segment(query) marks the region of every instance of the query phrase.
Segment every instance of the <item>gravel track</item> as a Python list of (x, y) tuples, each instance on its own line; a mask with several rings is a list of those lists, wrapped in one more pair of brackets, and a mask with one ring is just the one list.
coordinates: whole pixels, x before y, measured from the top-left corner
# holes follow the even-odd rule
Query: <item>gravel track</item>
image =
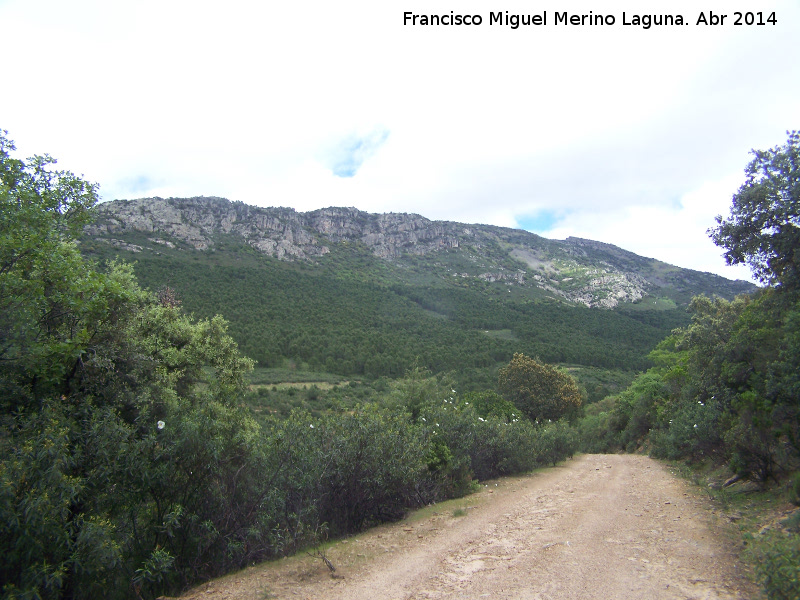
[(475, 495), (418, 512), (402, 522), (384, 526), (335, 544), (325, 552), (337, 570), (333, 577), (321, 559), (305, 555), (256, 566), (201, 586), (181, 597), (185, 600), (221, 600), (282, 598), (324, 600), (523, 599), (549, 600), (576, 599), (630, 600), (693, 599), (703, 600), (759, 598), (758, 592), (745, 576), (732, 551), (735, 537), (728, 524), (712, 519), (710, 501), (655, 460), (636, 455), (584, 455), (557, 467), (521, 477), (506, 478), (491, 483)]

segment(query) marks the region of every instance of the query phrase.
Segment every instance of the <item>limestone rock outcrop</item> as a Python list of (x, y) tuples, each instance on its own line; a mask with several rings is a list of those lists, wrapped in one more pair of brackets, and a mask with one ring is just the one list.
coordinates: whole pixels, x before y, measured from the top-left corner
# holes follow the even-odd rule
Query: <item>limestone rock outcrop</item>
[(432, 221), (419, 215), (402, 213), (372, 214), (353, 208), (333, 207), (302, 213), (290, 208), (258, 207), (214, 197), (152, 198), (106, 202), (96, 207), (97, 219), (86, 230), (87, 236), (130, 252), (162, 251), (166, 249), (193, 251), (212, 251), (227, 239), (234, 238), (268, 256), (283, 260), (321, 261), (338, 244), (360, 244), (378, 258), (401, 263), (414, 257), (459, 256), (457, 261), (436, 260), (429, 265), (439, 276), (480, 281), (486, 284), (537, 288), (551, 296), (591, 307), (613, 308), (621, 303), (637, 302), (667, 287), (685, 294), (704, 286), (727, 296), (751, 290), (753, 286), (746, 282), (733, 282), (717, 276), (679, 268), (626, 251), (610, 244), (570, 237), (563, 241), (546, 239), (529, 232), (487, 225), (470, 225), (446, 221)]

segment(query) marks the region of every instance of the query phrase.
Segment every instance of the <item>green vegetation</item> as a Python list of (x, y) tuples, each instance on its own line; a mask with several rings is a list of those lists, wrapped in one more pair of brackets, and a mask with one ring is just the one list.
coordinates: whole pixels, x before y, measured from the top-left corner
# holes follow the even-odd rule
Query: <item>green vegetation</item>
[(800, 285), (800, 131), (788, 132), (788, 139), (785, 145), (763, 151), (753, 150), (754, 158), (745, 170), (747, 178), (733, 199), (731, 215), (728, 219), (717, 218), (719, 226), (710, 233), (716, 244), (726, 249), (725, 255), (729, 264), (748, 264), (759, 279), (763, 282), (777, 287), (797, 289)]
[(499, 372), (499, 388), (509, 402), (516, 406), (534, 422), (554, 421), (568, 415), (577, 415), (582, 403), (581, 393), (575, 381), (569, 374), (521, 354), (515, 354), (511, 362)]
[[(116, 261), (100, 266), (82, 257), (74, 241), (97, 199), (95, 189), (70, 173), (56, 171), (47, 157), (22, 161), (10, 155), (14, 148), (0, 132), (0, 477), (0, 592), (3, 599), (153, 598), (257, 561), (317, 545), (325, 535), (342, 535), (382, 521), (399, 518), (409, 508), (470, 492), (478, 479), (523, 471), (571, 457), (577, 443), (567, 424), (540, 426), (519, 417), (516, 407), (484, 401), (484, 413), (459, 398), (450, 379), (415, 367), (401, 378), (346, 382), (336, 375), (314, 375), (285, 359), (251, 374), (254, 362), (242, 356), (222, 316), (190, 316), (171, 286), (142, 291), (131, 266)], [(383, 310), (408, 306), (408, 300), (387, 305), (364, 287), (357, 297), (364, 305), (359, 317), (377, 319)], [(295, 281), (303, 293), (314, 294), (300, 267)], [(273, 395), (302, 402), (277, 410)], [(336, 329), (336, 312), (329, 312), (321, 325)], [(301, 339), (287, 338), (302, 356)], [(364, 339), (353, 333), (350, 344)], [(345, 316), (355, 306), (342, 306)], [(286, 327), (281, 314), (274, 321)]]
[[(628, 389), (589, 407), (579, 425), (582, 448), (588, 451), (649, 450), (653, 456), (684, 461), (696, 469), (724, 469), (761, 490), (759, 497), (768, 503), (770, 492), (797, 502), (800, 455), (800, 297), (797, 281), (800, 172), (798, 168), (799, 134), (791, 132), (786, 146), (758, 153), (747, 169), (747, 181), (735, 196), (731, 217), (711, 233), (717, 243), (727, 248), (729, 263), (746, 262), (763, 282), (772, 285), (751, 296), (741, 296), (732, 301), (698, 296), (690, 303), (691, 324), (675, 330), (649, 354), (655, 366), (637, 377)], [(800, 536), (795, 525), (762, 535), (745, 528), (750, 556), (769, 598), (800, 598)], [(754, 519), (769, 507), (754, 500), (749, 506)]]
[[(415, 283), (383, 285), (376, 281), (343, 278), (340, 257), (337, 269), (266, 258), (242, 247), (241, 252), (190, 252), (166, 249), (160, 254), (111, 252), (101, 247), (93, 255), (110, 258), (121, 256), (137, 262), (133, 263), (140, 284), (155, 291), (166, 285), (176, 290), (185, 310), (203, 319), (223, 313), (230, 322), (230, 333), (243, 352), (263, 367), (278, 367), (291, 360), (302, 369), (359, 378), (400, 377), (417, 363), (434, 372), (451, 371), (457, 375), (461, 387), (480, 388), (494, 381), (494, 371), (519, 351), (545, 360), (629, 371), (647, 368), (646, 354), (674, 328), (689, 322), (684, 310), (650, 312), (634, 309), (611, 311), (572, 306), (545, 300), (495, 298), (488, 283), (467, 288), (420, 286)], [(381, 259), (368, 256), (364, 273), (376, 272)]]
[(716, 517), (733, 523), (741, 535), (742, 559), (752, 565), (754, 578), (762, 585), (766, 598), (773, 600), (788, 600), (796, 598), (800, 583), (800, 510), (797, 510), (798, 503), (792, 501), (792, 485), (774, 485), (761, 488), (747, 482), (741, 482), (729, 487), (723, 484), (729, 472), (725, 469), (709, 463), (689, 467), (682, 463), (673, 463), (676, 471), (706, 489), (709, 495), (722, 510)]
[[(684, 292), (612, 311), (574, 307), (510, 287), (457, 276), (445, 285), (440, 273), (482, 269), (476, 256), (453, 252), (387, 263), (357, 244), (334, 244), (328, 264), (268, 260), (234, 236), (220, 237), (207, 253), (164, 245), (162, 253), (125, 254), (89, 240), (75, 243), (97, 200), (95, 186), (53, 167), (49, 157), (18, 160), (4, 131), (0, 136), (0, 454), (0, 588), (3, 599), (154, 598), (251, 563), (320, 545), (321, 540), (401, 517), (408, 508), (467, 494), (482, 480), (556, 464), (580, 448), (594, 452), (647, 449), (654, 455), (738, 478), (757, 488), (746, 502), (723, 486), (716, 495), (757, 523), (760, 499), (800, 502), (800, 294), (795, 283), (797, 211), (796, 133), (783, 148), (758, 154), (736, 199), (733, 214), (714, 234), (734, 262), (748, 262), (771, 287), (730, 301), (698, 295), (690, 304), (691, 317), (674, 307)], [(766, 533), (744, 527), (749, 552), (770, 598), (798, 597), (798, 516)], [(520, 267), (503, 246), (516, 235), (503, 230), (506, 242), (491, 243), (483, 254), (510, 271)], [(579, 240), (576, 247), (623, 262), (648, 261), (615, 248)], [(745, 208), (784, 218), (745, 223)], [(550, 264), (572, 265), (553, 248)], [(118, 260), (120, 255), (139, 259), (134, 266)], [(588, 277), (576, 264), (573, 278)]]

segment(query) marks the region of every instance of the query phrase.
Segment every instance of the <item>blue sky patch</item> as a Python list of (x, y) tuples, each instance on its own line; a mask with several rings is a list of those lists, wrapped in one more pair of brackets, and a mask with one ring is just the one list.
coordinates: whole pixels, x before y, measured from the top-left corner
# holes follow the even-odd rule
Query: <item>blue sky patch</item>
[(375, 154), (388, 137), (389, 131), (385, 129), (377, 129), (365, 135), (350, 135), (340, 141), (334, 148), (329, 157), (330, 167), (334, 175), (344, 178), (349, 178), (355, 176), (358, 170), (366, 160)]
[(550, 230), (555, 225), (559, 218), (554, 211), (547, 210), (543, 210), (531, 215), (520, 216), (516, 217), (517, 222), (520, 228), (530, 232), (541, 233)]

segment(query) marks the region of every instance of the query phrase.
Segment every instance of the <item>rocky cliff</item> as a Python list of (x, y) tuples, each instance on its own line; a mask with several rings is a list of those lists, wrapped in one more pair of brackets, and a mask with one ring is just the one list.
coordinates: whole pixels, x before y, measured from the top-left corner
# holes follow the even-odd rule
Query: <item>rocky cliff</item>
[(375, 257), (400, 264), (421, 257), (437, 276), (475, 280), (532, 290), (576, 303), (611, 308), (621, 303), (639, 302), (648, 297), (666, 297), (682, 302), (697, 293), (713, 293), (726, 297), (753, 290), (752, 284), (679, 268), (633, 254), (612, 245), (572, 237), (563, 241), (549, 240), (525, 231), (482, 225), (469, 225), (446, 221), (432, 221), (415, 214), (369, 214), (353, 208), (326, 208), (301, 214), (290, 208), (261, 208), (219, 198), (180, 198), (107, 201), (97, 207), (97, 219), (85, 232), (94, 239), (131, 252), (156, 251), (165, 248), (201, 251), (214, 249), (222, 239), (232, 236), (265, 255), (282, 260), (324, 261), (332, 247), (356, 243), (368, 248)]

